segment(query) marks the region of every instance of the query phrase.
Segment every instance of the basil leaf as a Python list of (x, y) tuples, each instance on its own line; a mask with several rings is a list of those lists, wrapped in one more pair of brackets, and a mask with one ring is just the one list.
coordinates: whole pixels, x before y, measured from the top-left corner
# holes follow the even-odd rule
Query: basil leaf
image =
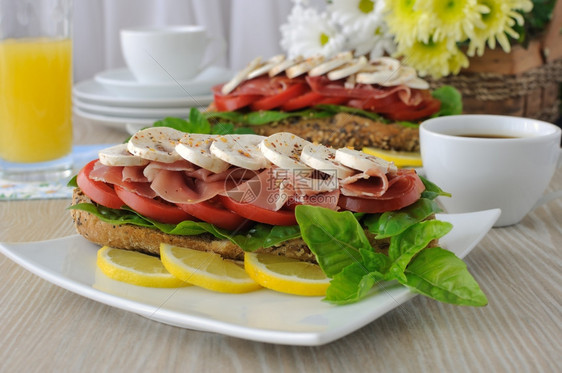
[(297, 225), (292, 226), (272, 226), (270, 232), (264, 241), (263, 245), (264, 249), (281, 243), (288, 240), (301, 237), (300, 227)]
[(260, 248), (267, 248), (273, 246), (291, 239), (300, 237), (300, 230), (298, 226), (273, 226), (265, 224), (256, 224), (249, 232), (232, 236), (228, 231), (218, 230), (224, 234), (224, 238), (228, 239), (239, 246), (245, 251), (252, 252)]
[(189, 117), (190, 131), (185, 131), (190, 133), (211, 134), (211, 126), (209, 122), (201, 112), (196, 108), (191, 108)]
[(488, 302), (486, 297), (473, 277), (467, 269), (466, 264), (453, 253), (447, 250), (438, 247), (422, 250), (412, 261), (405, 271), (406, 281), (399, 281), (408, 287), (413, 291), (424, 295), (439, 301), (458, 305), (475, 306), (485, 306)]
[(319, 265), (328, 277), (332, 277), (338, 273), (347, 266), (353, 263), (361, 261), (360, 249), (371, 249), (371, 246), (362, 227), (350, 211), (338, 212), (322, 207), (302, 205), (298, 205), (295, 210), (295, 215), (300, 228), (302, 237), (311, 251), (316, 255)]
[(407, 121), (399, 121), (395, 123), (398, 124), (404, 127), (409, 128), (419, 128), (419, 125), (420, 124)]
[(88, 203), (81, 203), (67, 207), (70, 210), (82, 210), (94, 215), (103, 221), (113, 225), (130, 224), (145, 227), (152, 228), (153, 224), (150, 222), (134, 213), (125, 210), (113, 209), (95, 205)]
[(425, 248), (432, 240), (440, 238), (449, 232), (452, 228), (452, 224), (436, 220), (431, 220), (418, 223), (412, 226), (402, 233), (391, 238), (389, 250), (389, 257), (393, 262), (388, 271), (386, 279), (396, 279), (405, 281), (404, 271), (413, 257)]
[(425, 219), (435, 213), (442, 211), (438, 204), (432, 200), (424, 198), (421, 199), (409, 206), (400, 210), (387, 212), (380, 214), (372, 214), (367, 216), (363, 222), (370, 232), (376, 235), (375, 239), (380, 239), (390, 237), (398, 234), (404, 231), (411, 226)]
[(161, 223), (141, 215), (126, 206), (120, 209), (113, 209), (89, 203), (80, 203), (69, 207), (69, 209), (73, 209), (86, 211), (96, 216), (101, 220), (114, 225), (129, 224), (155, 229), (167, 234), (185, 236), (197, 235), (205, 233), (209, 233), (219, 239), (226, 239), (239, 246), (245, 251), (254, 251), (262, 247), (270, 247), (291, 239), (300, 237), (300, 230), (298, 226), (274, 226), (263, 224), (257, 224), (247, 232), (233, 234), (233, 232), (219, 228), (211, 224), (204, 222), (198, 222), (186, 220), (176, 224), (171, 224)]
[(77, 175), (75, 175), (68, 181), (67, 186), (68, 187), (74, 187), (74, 188), (78, 187), (77, 183), (76, 179), (77, 181)]
[(442, 189), (435, 184), (431, 182), (424, 177), (420, 175), (418, 175), (425, 187), (425, 189), (422, 193), (420, 198), (425, 198), (433, 200), (434, 199), (439, 196), (442, 196), (451, 197), (451, 194), (442, 190)]
[(463, 108), (462, 100), (462, 96), (460, 92), (455, 88), (451, 86), (447, 85), (443, 85), (437, 89), (432, 92), (432, 96), (440, 101), (441, 101), (441, 106), (439, 111), (431, 116), (434, 117), (442, 116), (455, 115), (462, 114)]
[(206, 112), (202, 114), (208, 119), (212, 119), (216, 118), (224, 120), (235, 123), (241, 123), (244, 116), (244, 114), (238, 112), (234, 112), (230, 111), (232, 112)]
[(339, 305), (353, 303), (358, 301), (366, 296), (372, 288), (376, 282), (382, 278), (382, 275), (377, 273), (368, 271), (359, 263), (355, 262), (345, 268), (333, 277), (327, 290), (324, 300), (331, 303)]
[(192, 131), (191, 130), (191, 124), (186, 120), (181, 118), (171, 117), (167, 117), (163, 119), (157, 121), (152, 125), (155, 127), (168, 127), (184, 132), (194, 132)]
[(352, 107), (339, 105), (318, 105), (313, 107), (325, 111), (332, 113), (333, 116), (338, 113), (343, 112), (354, 114), (371, 119), (378, 122), (385, 123), (389, 123), (390, 121), (382, 116), (376, 113)]
[(235, 124), (229, 123), (220, 122), (213, 125), (211, 132), (213, 134), (221, 135), (230, 134), (234, 133), (234, 125)]

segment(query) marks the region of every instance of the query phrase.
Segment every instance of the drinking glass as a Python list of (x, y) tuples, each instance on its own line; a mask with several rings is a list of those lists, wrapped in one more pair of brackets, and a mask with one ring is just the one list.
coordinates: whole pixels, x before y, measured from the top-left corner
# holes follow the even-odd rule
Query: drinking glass
[(71, 0), (0, 0), (0, 178), (15, 181), (53, 181), (69, 176), (72, 171), (72, 115), (71, 100), (72, 78)]

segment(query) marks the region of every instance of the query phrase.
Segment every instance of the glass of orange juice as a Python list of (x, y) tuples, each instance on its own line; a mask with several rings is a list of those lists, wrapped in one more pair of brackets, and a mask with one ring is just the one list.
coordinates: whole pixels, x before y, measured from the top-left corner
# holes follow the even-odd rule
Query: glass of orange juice
[(72, 172), (72, 113), (71, 100), (72, 78), (71, 0), (36, 0), (32, 1), (12, 0), (2, 0), (0, 4), (0, 179), (19, 181), (53, 181), (68, 177)]

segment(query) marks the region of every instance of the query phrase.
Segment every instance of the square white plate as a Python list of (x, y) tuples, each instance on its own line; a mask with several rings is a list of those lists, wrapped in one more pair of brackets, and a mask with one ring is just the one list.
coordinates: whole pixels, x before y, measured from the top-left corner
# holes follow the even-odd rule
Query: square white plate
[[(49, 241), (22, 243), (0, 243), (0, 252), (12, 260), (38, 276), (63, 288), (102, 303), (133, 312), (156, 321), (185, 328), (214, 332), (250, 340), (289, 345), (320, 345), (334, 341), (362, 327), (415, 296), (411, 291), (395, 282), (379, 284), (367, 298), (357, 303), (343, 306), (335, 306), (322, 301), (320, 297), (304, 297), (282, 294), (265, 289), (245, 294), (228, 294), (216, 293), (195, 287), (172, 289), (159, 289), (134, 286), (112, 280), (103, 275), (96, 267), (96, 252), (99, 247), (77, 235)], [(467, 255), (488, 232), (499, 216), (501, 210), (495, 209), (465, 214), (437, 214), (438, 219), (451, 222), (454, 227), (440, 242), (441, 246), (452, 251), (461, 258)]]

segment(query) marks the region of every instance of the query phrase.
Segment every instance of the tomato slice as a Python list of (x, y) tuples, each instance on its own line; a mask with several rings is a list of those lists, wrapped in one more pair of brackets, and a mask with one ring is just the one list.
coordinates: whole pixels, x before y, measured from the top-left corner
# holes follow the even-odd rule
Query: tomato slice
[(232, 231), (243, 229), (248, 225), (249, 220), (227, 209), (218, 201), (213, 200), (211, 201), (207, 201), (191, 204), (177, 204), (181, 209), (195, 217), (218, 227)]
[(269, 210), (250, 204), (237, 202), (226, 196), (220, 196), (221, 201), (225, 207), (244, 217), (253, 221), (259, 222), (272, 225), (288, 226), (297, 224), (294, 211), (285, 210), (273, 211)]
[(389, 118), (393, 120), (398, 120), (409, 121), (421, 119), (429, 116), (439, 111), (441, 106), (441, 102), (436, 99), (427, 102), (424, 106), (420, 108), (416, 108), (412, 110), (407, 110), (388, 113), (385, 115)]
[(118, 196), (113, 188), (109, 185), (103, 182), (90, 179), (89, 174), (93, 169), (95, 164), (98, 160), (97, 159), (90, 162), (83, 167), (78, 174), (76, 181), (81, 190), (93, 201), (103, 206), (115, 209), (118, 209), (125, 204)]
[(176, 224), (186, 220), (195, 220), (193, 217), (183, 210), (172, 204), (162, 201), (141, 196), (135, 193), (127, 191), (127, 190), (119, 186), (115, 185), (114, 188), (117, 194), (125, 204), (134, 210), (147, 217), (163, 223)]
[(215, 105), (218, 111), (234, 111), (241, 108), (245, 107), (249, 105), (263, 96), (258, 95), (239, 95), (235, 96), (221, 95), (214, 94), (214, 99)]
[(292, 99), (288, 101), (281, 106), (281, 109), (287, 111), (292, 111), (308, 107), (315, 105), (322, 100), (324, 96), (316, 92), (310, 91)]
[(321, 105), (323, 104), (330, 105), (339, 105), (343, 104), (349, 100), (347, 97), (325, 97), (315, 104), (317, 105)]
[(305, 83), (297, 83), (299, 84), (294, 84), (282, 90), (278, 93), (262, 98), (254, 102), (250, 106), (250, 108), (255, 111), (264, 110), (269, 110), (280, 106), (287, 102), (293, 98), (297, 97), (304, 93), (308, 89)]

